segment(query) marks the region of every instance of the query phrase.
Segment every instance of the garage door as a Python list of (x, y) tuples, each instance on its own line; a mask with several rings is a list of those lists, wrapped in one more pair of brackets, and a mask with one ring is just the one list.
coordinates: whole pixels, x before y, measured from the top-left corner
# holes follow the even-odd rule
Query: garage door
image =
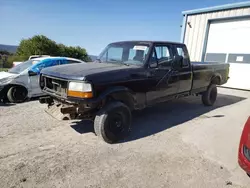
[(250, 90), (250, 35), (249, 37), (250, 31), (250, 19), (245, 20), (241, 20), (213, 22), (210, 25), (207, 46), (206, 50), (205, 61), (212, 62), (223, 62), (230, 63), (230, 70), (228, 83), (223, 86), (229, 87)]

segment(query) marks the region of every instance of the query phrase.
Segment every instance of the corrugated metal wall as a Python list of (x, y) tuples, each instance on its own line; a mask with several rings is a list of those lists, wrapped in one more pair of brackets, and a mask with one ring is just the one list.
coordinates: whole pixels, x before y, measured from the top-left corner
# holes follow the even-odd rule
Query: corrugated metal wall
[(186, 44), (189, 51), (191, 60), (194, 61), (201, 61), (204, 42), (206, 31), (207, 22), (209, 19), (220, 18), (230, 17), (235, 16), (239, 16), (250, 15), (250, 7), (248, 8), (244, 8), (227, 10), (214, 12), (205, 13), (193, 15), (188, 15), (187, 19), (187, 23), (190, 22), (191, 28), (187, 24), (185, 34), (184, 43)]

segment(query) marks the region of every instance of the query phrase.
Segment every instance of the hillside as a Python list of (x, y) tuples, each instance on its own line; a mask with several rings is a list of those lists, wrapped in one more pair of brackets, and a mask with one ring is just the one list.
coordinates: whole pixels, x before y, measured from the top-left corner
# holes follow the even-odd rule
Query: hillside
[(93, 55), (89, 55), (89, 56), (93, 62), (94, 61), (96, 60), (98, 56)]
[(11, 53), (15, 53), (18, 47), (19, 46), (12, 45), (8, 45), (0, 44), (0, 50), (7, 51)]

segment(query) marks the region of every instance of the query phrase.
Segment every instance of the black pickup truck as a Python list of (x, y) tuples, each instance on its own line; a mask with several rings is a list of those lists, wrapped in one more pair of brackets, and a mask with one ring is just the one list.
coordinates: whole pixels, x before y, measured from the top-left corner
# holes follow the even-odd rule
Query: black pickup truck
[(180, 43), (157, 41), (124, 41), (109, 44), (102, 52), (96, 61), (88, 64), (75, 64), (59, 66), (43, 69), (40, 76), (40, 88), (48, 95), (45, 97), (41, 97), (39, 102), (48, 104), (47, 112), (58, 119), (65, 120), (78, 118), (83, 119), (90, 119), (94, 120), (94, 127), (95, 133), (108, 143), (113, 143), (125, 138), (131, 130), (131, 111), (142, 109), (150, 105), (185, 96), (192, 95), (201, 95), (202, 101), (204, 105), (209, 106), (213, 105), (217, 97), (217, 89), (216, 85), (221, 85), (226, 83), (228, 79), (229, 69), (229, 64), (221, 63), (190, 62), (189, 55), (186, 46)]

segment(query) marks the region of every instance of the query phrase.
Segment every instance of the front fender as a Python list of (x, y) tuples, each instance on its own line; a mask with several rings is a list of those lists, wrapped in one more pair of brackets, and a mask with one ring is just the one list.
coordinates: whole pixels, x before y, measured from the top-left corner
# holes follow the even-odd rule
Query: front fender
[[(58, 99), (69, 103), (74, 102), (72, 103), (85, 104), (104, 104), (110, 100), (117, 100), (122, 102), (126, 104), (131, 110), (136, 109), (141, 109), (145, 108), (147, 104), (146, 101), (146, 93), (136, 93), (131, 90), (128, 88), (121, 86), (116, 86), (107, 89), (100, 93), (97, 97), (86, 99), (83, 98), (67, 97), (67, 99)], [(53, 97), (56, 98), (58, 97)]]
[(125, 87), (121, 86), (115, 86), (117, 87), (112, 87), (105, 90), (98, 96), (98, 99), (101, 100), (105, 99), (106, 97), (111, 95), (115, 93), (128, 93), (132, 95), (133, 95), (133, 91), (132, 91), (129, 89)]
[(136, 93), (131, 90), (128, 88), (121, 86), (116, 87), (110, 88), (104, 91), (98, 98), (99, 101), (103, 101), (107, 102), (110, 98), (115, 100), (120, 101), (124, 103), (132, 110), (136, 110), (145, 108), (147, 105), (146, 97), (146, 93)]
[(99, 101), (103, 101), (108, 102), (106, 101), (111, 99), (115, 100), (120, 101), (126, 104), (129, 108), (134, 109), (134, 105), (136, 101), (135, 94), (134, 92), (127, 88), (122, 86), (118, 86), (116, 87), (112, 87), (105, 90), (99, 95), (97, 100)]

